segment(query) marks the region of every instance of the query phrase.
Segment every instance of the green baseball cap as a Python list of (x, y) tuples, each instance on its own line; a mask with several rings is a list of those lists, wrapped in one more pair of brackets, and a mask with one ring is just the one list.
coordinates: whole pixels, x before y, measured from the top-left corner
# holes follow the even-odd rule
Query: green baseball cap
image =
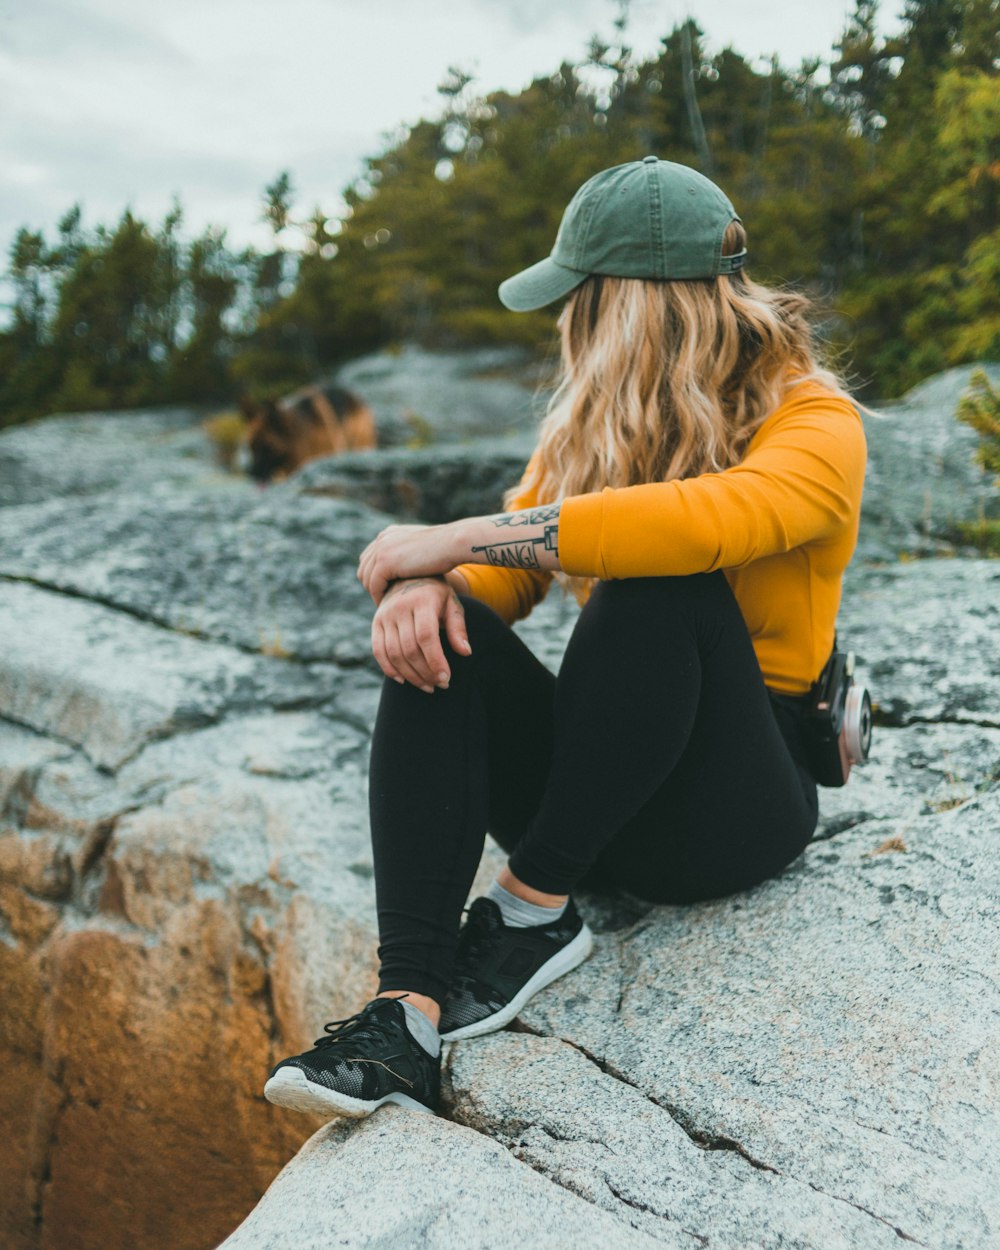
[(650, 156), (598, 172), (578, 189), (564, 212), (551, 255), (501, 283), (498, 292), (501, 302), (511, 311), (537, 310), (564, 296), (591, 274), (652, 279), (697, 279), (737, 272), (745, 262), (746, 250), (723, 257), (722, 240), (729, 223), (741, 220), (727, 196), (710, 180), (692, 168)]

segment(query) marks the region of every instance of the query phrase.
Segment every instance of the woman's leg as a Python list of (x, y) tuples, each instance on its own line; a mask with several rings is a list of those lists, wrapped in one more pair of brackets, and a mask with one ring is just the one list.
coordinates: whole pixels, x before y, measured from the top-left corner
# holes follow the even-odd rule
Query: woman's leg
[(557, 680), (490, 608), (462, 595), (473, 655), (457, 656), (441, 634), (452, 671), (450, 688), (430, 695), (386, 679), (373, 739), (369, 794), (382, 960), (379, 991), (408, 990), (441, 1002), (448, 984), (461, 911), (479, 863), (486, 827), (507, 852), (517, 880), (546, 894), (564, 895), (578, 882), (600, 891), (621, 887), (657, 901), (688, 901), (731, 893), (777, 873), (804, 848), (816, 824), (815, 785), (792, 758), (775, 719), (742, 615), (722, 572), (684, 577), (631, 579), (598, 583), (580, 614)]
[(450, 688), (429, 693), (385, 678), (374, 729), (369, 780), (371, 823), (382, 964), (378, 996), (354, 1016), (327, 1024), (311, 1050), (281, 1061), (270, 1073), (264, 1095), (277, 1104), (316, 1113), (361, 1116), (390, 1101), (417, 1110), (436, 1110), (440, 1091), (441, 1038), (436, 1027), (452, 976), (462, 910), (481, 858), (491, 797), (512, 822), (521, 803), (521, 825), (537, 804), (547, 776), (552, 737), (552, 702), (555, 679), (496, 613), (467, 595), (462, 597), (472, 655), (456, 656), (442, 630), (441, 640), (451, 667)]
[(683, 902), (729, 894), (779, 873), (808, 843), (816, 824), (816, 785), (792, 755), (779, 728), (741, 612), (722, 571), (710, 574), (598, 582), (582, 611), (567, 648), (556, 687), (554, 711), (555, 742), (551, 769), (538, 807), (525, 832), (490, 824), (495, 837), (511, 853), (510, 869), (521, 882), (551, 893), (569, 892), (578, 882), (598, 890), (619, 886), (656, 901)]
[(442, 630), (441, 639), (452, 673), (448, 689), (429, 693), (385, 679), (373, 733), (369, 779), (369, 798), (381, 959), (379, 991), (404, 990), (442, 1003), (448, 987), (462, 911), (482, 856), (488, 822), (522, 832), (546, 785), (552, 749), (552, 708), (556, 678), (493, 610), (470, 596), (461, 595), (471, 649), (469, 656), (455, 654)]
[[(439, 1099), (441, 1037), (470, 1036), (502, 1026), (535, 991), (585, 958), (591, 937), (570, 902), (565, 919), (522, 928), (500, 921), (488, 903), (469, 911), (467, 960), (454, 1001), (448, 995), (461, 911), (480, 859), (487, 825), (511, 854), (516, 879), (543, 893), (561, 894), (580, 881), (599, 887), (621, 885), (656, 901), (684, 901), (737, 891), (779, 871), (808, 841), (816, 822), (815, 788), (781, 735), (737, 604), (722, 574), (600, 583), (579, 615), (557, 681), (492, 610), (463, 595), (472, 655), (457, 657), (442, 637), (452, 668), (450, 689), (429, 694), (385, 680), (372, 746), (370, 794), (382, 965), (379, 997), (347, 1020), (330, 1022), (311, 1050), (278, 1063), (264, 1087), (269, 1101), (304, 1110), (360, 1116), (387, 1102), (433, 1111)], [(416, 1007), (438, 1007), (448, 997), (452, 1006), (440, 1035)], [(387, 1001), (397, 990), (425, 996), (423, 1004)]]

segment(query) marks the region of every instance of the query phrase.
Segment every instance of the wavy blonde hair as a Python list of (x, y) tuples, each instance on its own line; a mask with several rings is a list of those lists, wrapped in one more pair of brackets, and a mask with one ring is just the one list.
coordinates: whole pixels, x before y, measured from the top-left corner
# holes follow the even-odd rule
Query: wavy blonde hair
[[(780, 403), (788, 386), (807, 379), (819, 381), (838, 393), (847, 394), (839, 375), (819, 363), (807, 317), (810, 302), (800, 294), (767, 288), (740, 273), (699, 280), (651, 280), (591, 275), (572, 291), (559, 317), (561, 358), (539, 435), (536, 464), (530, 474), (503, 494), (503, 509), (510, 509), (518, 495), (532, 487), (540, 504), (602, 489), (683, 478), (726, 469), (741, 460), (755, 431)], [(744, 226), (733, 221), (722, 240), (724, 255), (744, 249)], [(566, 592), (582, 593), (597, 580), (554, 572)]]

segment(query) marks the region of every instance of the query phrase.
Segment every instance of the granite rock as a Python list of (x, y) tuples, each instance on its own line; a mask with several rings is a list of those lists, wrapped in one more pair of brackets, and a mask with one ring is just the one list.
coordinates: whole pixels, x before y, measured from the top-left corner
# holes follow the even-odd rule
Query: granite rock
[(187, 408), (161, 408), (109, 413), (64, 414), (4, 430), (0, 439), (0, 507), (104, 492), (130, 485), (137, 490), (191, 484), (210, 490), (228, 491), (233, 479), (216, 465), (210, 441), (200, 426), (203, 410)]
[(350, 362), (337, 371), (336, 382), (358, 392), (373, 409), (381, 445), (387, 447), (430, 442), (436, 446), (532, 431), (544, 405), (543, 372), (526, 349), (505, 346), (432, 352), (411, 344), (396, 350), (381, 350)]
[(553, 1186), (490, 1137), (421, 1113), (388, 1106), (376, 1117), (356, 1126), (330, 1125), (318, 1131), (277, 1178), (265, 1198), (242, 1227), (222, 1244), (228, 1250), (323, 1250), (334, 1245), (359, 1250), (448, 1250), (469, 1246), (479, 1250), (504, 1250), (519, 1245), (536, 1250), (650, 1250), (664, 1246), (679, 1250), (699, 1243), (668, 1231), (649, 1236), (631, 1222), (578, 1201), (563, 1187)]
[(764, 1250), (792, 1245), (822, 1246), (827, 1250), (854, 1250), (855, 1246), (888, 1247), (898, 1244), (896, 1229), (873, 1222), (869, 1215), (840, 1202), (838, 1198), (747, 1156), (736, 1142), (702, 1133), (661, 1098), (631, 1084), (571, 1043), (554, 1037), (504, 1032), (480, 1040), (478, 1045), (456, 1043), (450, 1048), (446, 1082), (456, 1119), (502, 1142), (515, 1156), (571, 1192), (658, 1238), (687, 1245), (750, 1246)]
[[(119, 490), (143, 491), (188, 485), (211, 494), (249, 486), (243, 477), (223, 471), (201, 422), (215, 411), (211, 406), (158, 407), (109, 413), (61, 414), (4, 430), (0, 436), (0, 507)], [(429, 443), (442, 447), (490, 438), (524, 437), (533, 431), (544, 404), (540, 370), (524, 349), (503, 347), (432, 353), (412, 345), (397, 351), (381, 350), (346, 364), (337, 375), (337, 382), (354, 390), (373, 408), (381, 447), (391, 449)]]
[[(816, 1246), (882, 1244), (886, 1228), (926, 1246), (987, 1249), (1000, 1235), (1000, 1170), (995, 1149), (1000, 1063), (993, 1041), (1000, 1016), (997, 828), (1000, 821), (1000, 786), (951, 809), (902, 822), (879, 816), (814, 844), (780, 877), (738, 897), (682, 908), (652, 908), (621, 931), (603, 934), (596, 954), (551, 992), (537, 996), (521, 1015), (521, 1027), (542, 1037), (563, 1039), (623, 1086), (637, 1089), (705, 1149), (731, 1151), (743, 1165), (738, 1178), (748, 1201), (757, 1202), (761, 1170), (793, 1183), (773, 1192), (769, 1217), (754, 1235), (734, 1244), (771, 1244)], [(472, 1105), (494, 1125), (520, 1115), (524, 1088), (514, 1080), (482, 1093), (476, 1059), (455, 1055), (450, 1068), (474, 1089)], [(559, 1119), (559, 1103), (546, 1102), (539, 1084), (532, 1110), (542, 1134), (577, 1140)], [(720, 1246), (735, 1242), (708, 1218), (697, 1228)], [(641, 1133), (631, 1138), (633, 1166), (646, 1153)], [(554, 1146), (546, 1168), (566, 1166)], [(868, 1235), (858, 1236), (858, 1212), (868, 1217)], [(576, 1115), (582, 1143), (588, 1138), (585, 1119)], [(731, 1216), (744, 1200), (733, 1195)]]
[(1000, 496), (991, 475), (976, 462), (975, 453), (979, 440), (975, 431), (955, 419), (956, 408), (976, 368), (984, 368), (994, 385), (1000, 383), (1000, 363), (977, 366), (960, 366), (923, 381), (896, 402), (863, 413), (869, 452), (863, 504), (863, 524), (857, 552), (857, 560), (896, 559), (902, 553), (921, 555), (949, 555), (964, 544), (956, 529), (959, 523), (1000, 517)]
[(881, 724), (906, 725), (926, 721), (937, 723), (952, 722), (996, 727), (1000, 725), (1000, 567), (996, 560), (956, 558), (871, 567), (855, 562), (848, 571), (838, 622), (838, 639), (842, 648), (855, 651), (859, 676), (865, 680), (877, 705), (876, 717)]
[[(272, 1063), (309, 1045), (325, 1021), (355, 1012), (374, 989), (377, 942), (366, 792), (369, 740), (382, 682), (369, 647), (370, 603), (354, 577), (357, 556), (417, 482), (420, 511), (502, 488), (521, 453), (501, 438), (491, 448), (382, 453), (385, 468), (339, 498), (322, 496), (344, 465), (318, 464), (265, 493), (216, 472), (188, 415), (150, 416), (103, 431), (89, 417), (0, 434), (0, 465), (18, 464), (0, 521), (0, 976), (2, 980), (0, 1114), (7, 1130), (0, 1240), (12, 1250), (205, 1250), (230, 1235), (226, 1247), (524, 1245), (878, 1247), (906, 1237), (939, 1250), (985, 1250), (998, 1240), (997, 877), (995, 833), (1000, 816), (1000, 564), (971, 557), (886, 563), (890, 553), (946, 543), (951, 510), (931, 532), (896, 512), (872, 513), (872, 543), (849, 571), (839, 625), (878, 704), (873, 758), (842, 790), (822, 790), (818, 837), (782, 876), (738, 897), (684, 908), (656, 907), (627, 895), (578, 899), (598, 938), (592, 959), (534, 999), (510, 1031), (448, 1048), (442, 1117), (385, 1109), (361, 1125), (328, 1125), (268, 1105), (260, 1091)], [(556, 586), (517, 631), (555, 673), (578, 610)], [(956, 372), (928, 384), (922, 403), (947, 423), (962, 379)], [(920, 416), (897, 424), (899, 458), (921, 454)], [(76, 436), (94, 452), (77, 466), (55, 463), (53, 448)], [(481, 892), (503, 858), (489, 841), (472, 894)], [(142, 477), (160, 454), (176, 466)], [(482, 478), (461, 475), (477, 454)]]
[(439, 524), (470, 516), (488, 514), (499, 510), (504, 490), (519, 482), (536, 440), (531, 434), (419, 449), (392, 449), (376, 454), (353, 453), (316, 460), (304, 466), (287, 485), (305, 495), (363, 501), (402, 520)]

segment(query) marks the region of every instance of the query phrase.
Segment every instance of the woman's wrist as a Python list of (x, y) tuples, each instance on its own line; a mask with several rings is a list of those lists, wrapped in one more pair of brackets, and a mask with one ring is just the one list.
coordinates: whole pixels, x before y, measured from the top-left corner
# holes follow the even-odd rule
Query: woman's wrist
[(465, 518), (452, 523), (451, 541), (455, 564), (470, 563), (525, 569), (559, 569), (558, 536), (560, 504), (556, 503), (512, 512), (503, 512), (481, 517)]
[(453, 569), (443, 575), (447, 584), (459, 594), (470, 595), (470, 590), (469, 582), (466, 577), (456, 569)]

